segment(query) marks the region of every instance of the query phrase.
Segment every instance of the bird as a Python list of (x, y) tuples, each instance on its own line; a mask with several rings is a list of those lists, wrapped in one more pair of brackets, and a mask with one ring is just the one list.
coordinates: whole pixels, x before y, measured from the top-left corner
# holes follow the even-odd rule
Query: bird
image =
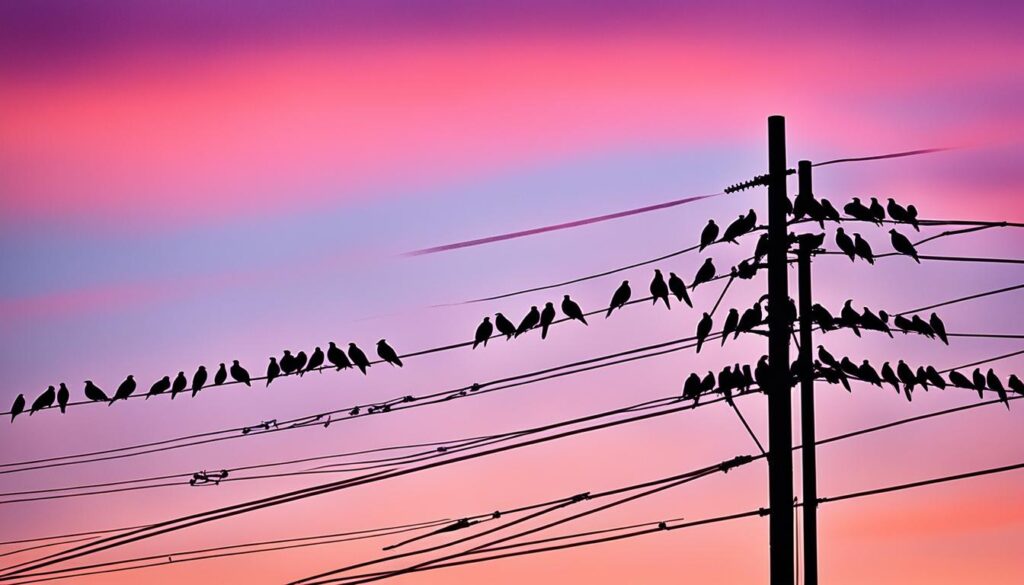
[(68, 389), (65, 383), (61, 381), (57, 394), (57, 400), (59, 408), (63, 415), (66, 411), (66, 407), (69, 401), (70, 394)]
[(757, 263), (768, 254), (768, 248), (769, 242), (768, 233), (766, 232), (759, 237), (755, 245), (755, 249), (753, 255), (755, 264)]
[(396, 351), (383, 339), (380, 339), (377, 344), (377, 353), (380, 358), (393, 365), (402, 368), (403, 364)]
[(986, 377), (982, 373), (980, 369), (976, 368), (972, 374), (972, 380), (975, 388), (978, 392), (980, 398), (984, 398), (983, 392), (986, 387)]
[(844, 212), (850, 217), (860, 220), (873, 222), (874, 219), (869, 208), (863, 205), (858, 197), (854, 197), (851, 202), (844, 206)]
[(287, 375), (293, 373), (297, 368), (296, 359), (289, 350), (284, 350), (283, 355), (279, 361), (279, 365), (281, 372)]
[(363, 351), (354, 343), (350, 343), (348, 347), (348, 355), (352, 363), (365, 375), (367, 370), (370, 366), (369, 360)]
[(24, 411), (26, 400), (23, 394), (19, 394), (15, 399), (12, 406), (11, 411), (11, 422), (13, 422), (16, 417)]
[(748, 332), (752, 330), (763, 322), (763, 314), (761, 308), (760, 302), (756, 302), (752, 306), (743, 313), (739, 320), (735, 330), (734, 339), (736, 339), (741, 332)]
[(149, 397), (158, 395), (170, 389), (171, 385), (170, 376), (164, 376), (154, 383), (151, 387), (145, 399), (148, 400)]
[(631, 296), (631, 291), (628, 280), (624, 280), (613, 294), (606, 315), (607, 319), (614, 310), (623, 307), (629, 300)]
[(475, 332), (472, 348), (474, 349), (481, 344), (485, 347), (493, 332), (493, 326), (490, 320), (490, 317), (485, 317), (481, 323), (478, 326)]
[(946, 381), (942, 377), (940, 373), (932, 366), (930, 365), (925, 368), (925, 373), (928, 380), (935, 386), (940, 389), (944, 389), (947, 385)]
[(325, 355), (320, 346), (316, 346), (309, 359), (306, 369), (308, 371), (318, 370), (323, 366), (325, 359)]
[(913, 315), (911, 321), (911, 326), (913, 330), (930, 338), (935, 338), (935, 333), (931, 326), (920, 317), (917, 315)]
[(839, 227), (836, 231), (835, 237), (835, 241), (840, 250), (849, 257), (851, 261), (855, 261), (856, 253), (854, 242), (845, 232), (843, 228)]
[(185, 376), (183, 371), (179, 371), (172, 383), (171, 391), (171, 395), (172, 401), (176, 395), (176, 394), (184, 390), (187, 386), (187, 380)]
[(871, 203), (869, 207), (869, 211), (873, 220), (876, 224), (881, 225), (885, 219), (885, 210), (876, 197), (870, 197)]
[(914, 332), (914, 327), (911, 321), (905, 317), (901, 315), (896, 315), (892, 323), (904, 333)]
[(858, 376), (863, 380), (873, 385), (880, 387), (882, 386), (882, 379), (876, 371), (865, 358), (858, 369)]
[(768, 386), (770, 378), (771, 378), (768, 363), (768, 358), (766, 355), (762, 355), (759, 359), (754, 369), (754, 379), (759, 388), (764, 392)]
[(872, 250), (867, 241), (863, 239), (859, 233), (854, 233), (854, 250), (856, 255), (864, 259), (870, 264), (874, 265), (874, 255)]
[(716, 269), (711, 258), (707, 258), (700, 268), (696, 272), (690, 288), (695, 290), (696, 287), (700, 284), (711, 281), (714, 277), (716, 273)]
[(907, 206), (907, 210), (908, 222), (914, 227), (915, 231), (920, 231), (919, 223), (917, 218), (918, 216), (918, 212), (915, 206), (911, 204)]
[(107, 402), (109, 399), (103, 391), (90, 380), (86, 380), (85, 383), (84, 394), (86, 398), (92, 401), (98, 401)]
[(998, 377), (992, 369), (989, 369), (986, 376), (986, 382), (989, 388), (995, 391), (1002, 402), (1009, 408), (1007, 396), (1003, 385)]
[(840, 314), (840, 318), (842, 319), (844, 326), (851, 328), (857, 337), (861, 337), (860, 333), (858, 329), (858, 325), (860, 322), (860, 315), (852, 307), (852, 300), (848, 299), (845, 302)]
[(244, 383), (246, 386), (251, 387), (251, 378), (249, 372), (244, 367), (240, 365), (239, 360), (233, 360), (233, 363), (229, 371), (232, 379), (237, 382)]
[(671, 309), (669, 298), (669, 288), (660, 270), (656, 269), (654, 277), (650, 284), (649, 290), (653, 298), (653, 304), (657, 304), (658, 300), (663, 300), (667, 308)]
[(214, 385), (218, 386), (223, 384), (227, 378), (227, 371), (226, 367), (224, 363), (220, 363), (217, 371), (214, 377)]
[(905, 223), (909, 223), (910, 217), (906, 209), (900, 205), (892, 198), (888, 198), (887, 201), (886, 209), (890, 218), (895, 221)]
[(273, 380), (277, 378), (281, 373), (281, 368), (275, 356), (271, 355), (266, 374), (266, 382), (265, 386), (269, 387)]
[(337, 371), (343, 369), (352, 367), (352, 364), (345, 352), (338, 348), (335, 342), (331, 341), (327, 352), (327, 358), (330, 363), (335, 366)]
[(891, 329), (888, 324), (889, 320), (889, 315), (885, 310), (880, 310), (878, 314), (879, 320), (881, 324), (881, 330), (891, 337), (893, 337)]
[(701, 394), (706, 393), (712, 391), (715, 387), (715, 376), (710, 370), (701, 382)]
[(752, 230), (756, 224), (756, 215), (752, 209), (747, 214), (741, 215), (726, 228), (721, 239), (724, 242), (738, 243), (736, 239)]
[(201, 390), (207, 381), (208, 375), (206, 368), (202, 365), (200, 365), (192, 378), (192, 392), (191, 396), (195, 397), (197, 393)]
[(699, 375), (695, 373), (691, 373), (684, 382), (682, 396), (685, 399), (692, 399), (696, 401), (699, 398), (701, 389), (701, 379)]
[(885, 362), (881, 370), (881, 375), (883, 380), (893, 386), (898, 394), (900, 390), (900, 383), (899, 379), (893, 370), (889, 362)]
[(840, 367), (845, 374), (852, 376), (860, 376), (860, 368), (848, 357), (844, 356), (840, 363)]
[(926, 370), (923, 366), (919, 366), (915, 373), (915, 377), (919, 385), (927, 392), (930, 380)]
[(903, 383), (906, 389), (912, 388), (918, 381), (914, 373), (910, 368), (903, 360), (899, 360), (896, 371), (900, 381)]
[(894, 229), (890, 229), (889, 231), (891, 235), (891, 242), (894, 250), (900, 253), (911, 257), (918, 263), (920, 264), (920, 259), (916, 249), (912, 243), (903, 235)]
[[(865, 307), (862, 312), (860, 319), (863, 328), (883, 332), (892, 337), (891, 331), (886, 323), (880, 316), (876, 315), (869, 309)], [(880, 314), (886, 314), (883, 310)]]
[(42, 409), (51, 407), (55, 401), (56, 391), (54, 386), (51, 385), (32, 403), (29, 414), (30, 416), (35, 412)]
[(701, 251), (716, 240), (719, 233), (719, 228), (712, 218), (701, 232), (699, 251)]
[(839, 363), (833, 355), (828, 352), (822, 345), (818, 345), (818, 359), (824, 364), (835, 369), (839, 369)]
[(929, 322), (928, 322), (934, 332), (944, 344), (949, 345), (947, 334), (942, 320), (938, 317), (936, 313), (932, 312), (930, 316)]
[(697, 341), (696, 352), (699, 353), (703, 343), (706, 338), (710, 333), (713, 325), (713, 321), (710, 315), (705, 312), (697, 326), (696, 333)]
[(957, 387), (968, 389), (974, 389), (974, 385), (971, 380), (958, 371), (954, 370), (949, 372), (948, 377), (951, 384)]
[(823, 198), (819, 201), (822, 213), (825, 219), (832, 221), (840, 221), (841, 217), (839, 213), (828, 199)]
[(515, 337), (519, 336), (538, 325), (540, 320), (540, 314), (536, 306), (532, 306), (530, 310), (521, 321), (515, 332)]
[(545, 339), (549, 328), (556, 316), (556, 311), (552, 302), (547, 302), (540, 315), (541, 335), (542, 339)]
[(118, 400), (125, 400), (136, 390), (136, 382), (134, 379), (133, 375), (128, 375), (125, 380), (121, 383), (108, 404), (112, 404)]
[(1020, 395), (1024, 395), (1024, 384), (1021, 380), (1017, 375), (1010, 375), (1007, 382), (1007, 386), (1012, 390), (1016, 392)]
[(506, 336), (506, 341), (512, 338), (516, 331), (514, 324), (506, 318), (501, 312), (496, 314), (494, 324), (498, 331), (502, 334)]
[(568, 318), (582, 322), (584, 325), (588, 325), (585, 316), (577, 303), (572, 300), (568, 294), (565, 294), (561, 303), (561, 310)]
[(735, 332), (739, 321), (739, 314), (736, 308), (731, 308), (728, 313), (723, 326), (721, 340), (721, 345), (723, 346), (728, 336), (734, 332)]
[(824, 333), (836, 329), (836, 322), (834, 317), (823, 305), (817, 304), (812, 305), (810, 314), (813, 321), (818, 323)]
[(300, 351), (296, 354), (294, 364), (296, 373), (300, 373), (299, 374), (301, 378), (304, 368), (308, 361), (308, 356), (304, 351)]

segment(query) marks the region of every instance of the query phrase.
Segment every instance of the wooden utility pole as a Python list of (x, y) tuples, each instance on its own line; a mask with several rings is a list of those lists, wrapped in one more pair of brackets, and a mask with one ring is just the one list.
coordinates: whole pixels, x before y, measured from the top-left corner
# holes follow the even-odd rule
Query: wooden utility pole
[[(802, 241), (798, 253), (798, 275), (800, 334), (799, 358), (801, 377), (801, 419), (803, 515), (804, 585), (818, 585), (817, 518), (816, 453), (813, 360), (813, 351), (811, 305), (811, 247)], [(799, 194), (808, 198), (812, 196), (811, 161), (801, 160), (798, 164)]]
[(787, 172), (784, 116), (770, 116), (768, 120), (768, 149), (769, 167), (768, 190), (768, 300), (769, 358), (770, 384), (768, 388), (769, 468), (769, 503), (770, 585), (794, 585), (794, 540), (793, 503), (791, 381), (789, 347), (792, 323), (789, 319), (789, 303), (787, 266), (789, 244), (787, 222), (787, 213), (790, 206), (786, 182)]

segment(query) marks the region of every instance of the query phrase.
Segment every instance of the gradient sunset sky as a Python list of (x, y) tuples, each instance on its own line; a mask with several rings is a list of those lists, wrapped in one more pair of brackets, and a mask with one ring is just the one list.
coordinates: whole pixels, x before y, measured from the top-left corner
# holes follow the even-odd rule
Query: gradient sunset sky
[[(268, 356), (353, 340), (368, 351), (383, 337), (402, 353), (468, 340), (482, 317), (501, 311), (517, 321), (530, 307), (571, 294), (586, 310), (603, 307), (622, 278), (644, 295), (654, 267), (499, 301), (435, 307), (615, 268), (692, 245), (709, 217), (723, 225), (752, 207), (764, 218), (765, 192), (756, 189), (594, 226), (436, 255), (407, 258), (401, 252), (713, 192), (766, 171), (766, 116), (781, 113), (788, 121), (789, 163), (946, 146), (957, 150), (913, 158), (823, 167), (815, 172), (815, 192), (841, 204), (853, 196), (892, 197), (917, 206), (922, 217), (1024, 221), (1024, 4), (1017, 2), (909, 2), (421, 1), (40, 1), (0, 4), (0, 409), (64, 380), (78, 399), (86, 378), (111, 392), (130, 373), (145, 391), (159, 377), (235, 359), (262, 375)], [(588, 434), (248, 514), (99, 554), (95, 561), (468, 515), (653, 479), (709, 465), (756, 449), (731, 410), (717, 406)], [(410, 359), (402, 370), (375, 365), (368, 376), (332, 372), (181, 397), (46, 411), (0, 426), (0, 464), (91, 451), (457, 387), (690, 335), (721, 289), (717, 282), (694, 291), (695, 309), (632, 306), (609, 319), (555, 327), (550, 334)], [(0, 475), (2, 493), (94, 483), (522, 429), (674, 394), (687, 374), (755, 360), (767, 350), (763, 338), (753, 336), (700, 353), (683, 352), (465, 400), (310, 429), (95, 464)], [(820, 507), (821, 581), (829, 583), (1024, 583), (1024, 471)], [(767, 575), (767, 519), (755, 518), (601, 545), (401, 577), (407, 583), (763, 583)], [(985, 407), (819, 448), (819, 492), (824, 496), (1024, 461), (1020, 400), (1012, 408)], [(333, 475), (228, 483), (207, 490), (185, 486), (6, 505), (0, 496), (0, 541), (144, 524), (338, 479)], [(885, 260), (872, 267), (829, 255), (815, 262), (815, 299), (837, 311), (844, 300), (896, 312), (1024, 281), (1023, 267)], [(279, 583), (379, 555), (384, 538), (80, 578), (81, 583)], [(760, 462), (560, 527), (558, 534), (682, 516), (697, 519), (767, 505), (767, 469)], [(978, 399), (957, 390), (919, 392), (911, 404), (890, 390), (820, 386), (817, 425), (824, 437)], [(923, 339), (837, 332), (824, 339), (834, 355), (951, 367), (1023, 348), (1022, 340), (955, 338), (949, 347)], [(1023, 291), (940, 309), (950, 332), (1024, 333)], [(928, 243), (930, 254), (1021, 257), (1022, 230), (990, 230)], [(764, 276), (730, 288), (724, 306), (747, 307), (765, 291)], [(764, 397), (740, 402), (756, 434), (767, 436)], [(690, 253), (656, 265), (690, 279), (703, 258)], [(721, 269), (748, 255), (750, 242), (708, 251)], [(886, 229), (858, 226), (878, 252), (889, 248)], [(1024, 357), (991, 364), (1002, 375), (1024, 373)]]

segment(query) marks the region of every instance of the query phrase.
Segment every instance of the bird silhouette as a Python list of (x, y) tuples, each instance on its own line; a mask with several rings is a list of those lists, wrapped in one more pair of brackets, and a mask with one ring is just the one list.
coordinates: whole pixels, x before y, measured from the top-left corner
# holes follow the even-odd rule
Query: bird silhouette
[(309, 358), (309, 360), (305, 371), (311, 371), (318, 370), (323, 366), (325, 359), (325, 355), (320, 346), (316, 346)]
[(561, 310), (568, 318), (582, 322), (584, 325), (588, 325), (584, 314), (579, 305), (572, 300), (568, 294), (565, 294), (561, 303)]
[(700, 284), (711, 281), (715, 277), (716, 269), (711, 258), (707, 258), (700, 268), (696, 272), (690, 287), (693, 291)]
[(915, 377), (919, 385), (927, 392), (930, 381), (926, 370), (923, 366), (919, 366), (915, 373)]
[(251, 387), (251, 380), (249, 372), (245, 368), (240, 365), (239, 360), (233, 360), (233, 364), (230, 369), (230, 372), (232, 379), (238, 382), (243, 383), (247, 386)]
[(821, 207), (822, 214), (827, 220), (839, 222), (841, 217), (838, 211), (828, 199), (822, 198), (819, 202)]
[(836, 358), (821, 345), (818, 345), (818, 358), (822, 363), (835, 369), (840, 369), (840, 365)]
[(304, 351), (300, 351), (296, 354), (294, 364), (295, 370), (301, 377), (304, 369), (308, 361), (308, 356)]
[(15, 399), (12, 406), (11, 411), (11, 422), (13, 422), (16, 417), (23, 412), (26, 404), (26, 400), (23, 394), (19, 394)]
[(214, 377), (214, 385), (218, 386), (223, 384), (227, 379), (227, 371), (226, 367), (224, 363), (220, 363), (217, 371)]
[(84, 394), (86, 398), (92, 401), (98, 401), (107, 402), (109, 399), (103, 391), (90, 380), (86, 380), (85, 383)]
[(855, 261), (856, 253), (854, 242), (845, 232), (843, 228), (839, 227), (836, 231), (835, 238), (835, 242), (842, 252), (848, 256), (851, 261)]
[(891, 219), (897, 222), (907, 222), (910, 220), (906, 209), (899, 204), (892, 198), (888, 198), (887, 201), (886, 210)]
[(271, 355), (266, 374), (266, 382), (265, 387), (269, 387), (273, 380), (277, 378), (281, 373), (281, 368), (277, 360), (274, 356)]
[(1010, 375), (1007, 382), (1007, 386), (1018, 394), (1024, 396), (1024, 384), (1021, 380), (1017, 375)]
[(192, 378), (192, 392), (191, 396), (195, 397), (198, 392), (203, 388), (208, 378), (208, 374), (204, 365), (200, 365)]
[(759, 359), (754, 369), (754, 379), (759, 388), (763, 391), (767, 390), (769, 382), (771, 378), (768, 362), (768, 358), (766, 355), (762, 355)]
[(940, 373), (932, 366), (930, 365), (925, 368), (926, 379), (939, 389), (945, 389), (947, 385), (946, 381), (942, 377)]
[(945, 327), (943, 321), (938, 317), (936, 313), (932, 312), (928, 323), (934, 332), (944, 344), (949, 345), (949, 343)]
[(57, 400), (59, 408), (63, 415), (66, 411), (66, 407), (68, 404), (70, 396), (69, 390), (64, 382), (60, 382), (57, 394)]
[(121, 383), (108, 404), (112, 404), (118, 400), (125, 400), (136, 390), (136, 382), (132, 375), (128, 375), (125, 380)]
[(818, 303), (812, 305), (810, 315), (812, 320), (818, 324), (823, 332), (827, 332), (836, 329), (836, 321), (832, 314), (827, 309)]
[(910, 320), (905, 317), (901, 315), (896, 315), (893, 320), (893, 324), (898, 328), (904, 333), (914, 332), (914, 326)]
[(855, 254), (865, 260), (870, 264), (874, 265), (874, 254), (868, 242), (863, 239), (859, 233), (854, 233), (854, 246)]
[(739, 334), (743, 332), (748, 332), (752, 330), (763, 322), (763, 314), (761, 308), (760, 302), (755, 302), (750, 309), (744, 311), (738, 322), (734, 335), (734, 339), (738, 338)]
[(840, 314), (840, 318), (842, 319), (844, 326), (851, 328), (855, 335), (859, 337), (861, 336), (857, 326), (860, 324), (860, 314), (855, 311), (852, 307), (852, 300), (848, 299), (845, 302)]
[(158, 395), (170, 389), (171, 385), (170, 376), (164, 376), (154, 383), (147, 394), (145, 399), (148, 400), (149, 397)]
[(540, 312), (534, 304), (521, 321), (515, 332), (515, 337), (517, 337), (536, 327), (540, 321)]
[(631, 291), (628, 280), (624, 280), (613, 294), (606, 315), (607, 319), (613, 311), (613, 310), (621, 308), (628, 302), (631, 296)]
[(710, 370), (701, 382), (701, 392), (702, 394), (710, 392), (715, 388), (715, 383), (716, 383), (714, 374)]
[(936, 336), (934, 331), (930, 325), (917, 315), (911, 317), (911, 329), (929, 338), (933, 338)]
[(755, 245), (755, 249), (753, 255), (755, 263), (759, 263), (768, 253), (769, 240), (768, 233), (766, 232), (760, 235)]
[[(183, 371), (179, 371), (172, 383), (171, 392), (171, 396), (172, 400), (175, 398), (176, 394), (182, 391), (186, 388), (188, 383)], [(115, 394), (115, 401), (117, 398)]]
[(506, 318), (500, 311), (495, 317), (495, 326), (500, 333), (506, 336), (506, 341), (512, 338), (516, 331), (514, 324)]
[(858, 369), (858, 376), (863, 380), (875, 386), (882, 387), (882, 380), (876, 370), (871, 366), (867, 359), (864, 359)]
[(327, 358), (330, 363), (335, 366), (337, 371), (343, 369), (352, 367), (352, 364), (345, 352), (338, 348), (334, 341), (330, 341), (327, 353)]
[(55, 401), (56, 395), (56, 390), (54, 386), (50, 385), (41, 395), (34, 400), (29, 413), (30, 417), (35, 412), (39, 410), (51, 407)]
[(713, 220), (709, 220), (708, 223), (702, 231), (700, 238), (700, 242), (699, 251), (703, 251), (703, 249), (714, 242), (718, 236), (719, 232), (719, 228)]
[[(880, 316), (876, 315), (869, 309), (865, 307), (862, 312), (860, 319), (863, 328), (883, 332), (892, 338), (892, 333), (885, 321)], [(886, 314), (883, 310), (880, 314)]]
[(478, 326), (475, 332), (472, 348), (475, 349), (478, 345), (483, 344), (486, 348), (486, 344), (493, 332), (493, 326), (490, 321), (490, 317), (485, 317), (481, 323)]
[(691, 373), (684, 382), (682, 396), (685, 399), (692, 399), (695, 401), (699, 399), (701, 388), (701, 379), (699, 375), (695, 373)]
[(727, 315), (723, 326), (721, 340), (721, 345), (723, 346), (728, 336), (734, 333), (739, 322), (739, 314), (736, 308), (731, 308)]
[(709, 314), (705, 312), (697, 326), (696, 333), (697, 340), (696, 351), (699, 354), (704, 341), (710, 333), (713, 325), (713, 320)]
[(889, 362), (885, 362), (881, 369), (881, 376), (883, 380), (893, 386), (893, 387), (899, 394), (900, 390), (900, 381), (891, 366)]
[(279, 365), (281, 372), (287, 375), (293, 373), (297, 368), (296, 357), (292, 355), (289, 350), (284, 350), (283, 355), (279, 361)]
[(949, 372), (948, 376), (950, 383), (954, 386), (967, 389), (974, 389), (974, 385), (971, 380), (958, 371), (954, 370)]
[(860, 368), (848, 357), (844, 356), (840, 362), (840, 369), (847, 375), (856, 377), (860, 375)]
[(992, 369), (989, 369), (986, 376), (986, 382), (989, 388), (995, 391), (1000, 399), (1006, 406), (1009, 410), (1008, 398), (1004, 386), (998, 377)]
[(907, 214), (909, 223), (914, 227), (915, 231), (920, 231), (918, 219), (918, 211), (914, 205), (907, 205)]
[(863, 205), (858, 197), (854, 197), (851, 202), (845, 205), (843, 209), (847, 216), (860, 220), (874, 222), (874, 218), (869, 208)]
[(905, 389), (910, 389), (916, 384), (918, 380), (915, 374), (903, 360), (899, 360), (896, 371), (899, 379), (904, 385)]
[(982, 373), (980, 369), (976, 368), (972, 374), (972, 379), (974, 387), (978, 392), (980, 398), (984, 400), (984, 394), (983, 392), (986, 388), (986, 377)]
[(348, 347), (348, 355), (352, 363), (365, 375), (367, 370), (370, 366), (369, 360), (364, 352), (354, 343), (350, 343)]
[(894, 250), (900, 253), (911, 257), (918, 263), (920, 264), (920, 259), (916, 249), (912, 243), (904, 236), (894, 229), (890, 229), (891, 238), (891, 242)]
[(747, 233), (755, 227), (756, 223), (756, 216), (752, 210), (745, 215), (741, 215), (726, 228), (721, 239), (724, 242), (729, 242), (737, 244), (735, 239)]
[(884, 221), (886, 216), (885, 214), (885, 210), (876, 197), (870, 197), (871, 203), (869, 207), (869, 211), (872, 218), (876, 224), (881, 225)]
[(541, 335), (542, 339), (545, 339), (549, 328), (556, 316), (556, 311), (552, 302), (547, 302), (544, 308), (541, 312), (540, 319), (540, 323), (542, 332)]
[(669, 298), (669, 288), (660, 270), (656, 269), (654, 278), (652, 280), (649, 288), (652, 298), (652, 304), (657, 304), (658, 300), (663, 300), (667, 308), (671, 309)]
[(398, 367), (402, 367), (403, 363), (394, 349), (390, 346), (387, 343), (383, 338), (377, 342), (377, 353), (380, 358), (393, 365)]

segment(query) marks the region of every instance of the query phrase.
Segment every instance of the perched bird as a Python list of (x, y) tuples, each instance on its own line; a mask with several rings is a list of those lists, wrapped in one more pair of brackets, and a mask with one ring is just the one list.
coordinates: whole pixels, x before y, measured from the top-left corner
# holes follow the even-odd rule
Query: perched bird
[(915, 247), (907, 238), (894, 229), (890, 229), (891, 241), (894, 250), (900, 253), (912, 257), (917, 263), (921, 263)]
[(910, 218), (905, 208), (900, 205), (892, 198), (888, 198), (887, 201), (886, 209), (890, 218), (894, 221), (908, 223)]
[(289, 350), (284, 350), (283, 355), (279, 361), (279, 365), (281, 372), (287, 375), (297, 370), (296, 357), (292, 355)]
[(300, 351), (296, 354), (294, 364), (296, 372), (301, 376), (306, 365), (308, 361), (308, 356), (304, 351)]
[(839, 363), (833, 355), (828, 352), (822, 345), (818, 345), (818, 359), (824, 364), (835, 369), (839, 369), (840, 367)]
[(907, 389), (912, 388), (918, 381), (914, 373), (910, 368), (903, 360), (899, 360), (896, 371), (900, 381), (902, 382)]
[(29, 412), (30, 416), (35, 412), (42, 409), (51, 407), (55, 401), (56, 395), (56, 391), (54, 386), (50, 385), (32, 404)]
[(494, 325), (501, 334), (505, 335), (507, 340), (512, 338), (516, 331), (514, 324), (506, 318), (501, 312), (496, 313)]
[(896, 315), (892, 323), (904, 333), (914, 332), (914, 327), (911, 321), (901, 315)]
[(326, 358), (320, 346), (316, 346), (313, 352), (310, 356), (306, 369), (308, 371), (319, 370), (323, 365)]
[(730, 366), (725, 366), (718, 375), (718, 391), (724, 395), (728, 404), (733, 405), (733, 400), (731, 392), (736, 386), (734, 376)]
[(915, 372), (915, 376), (919, 385), (927, 392), (930, 380), (924, 367), (919, 366)]
[(23, 394), (19, 394), (15, 399), (12, 406), (11, 411), (11, 422), (13, 422), (16, 417), (23, 412), (26, 404), (26, 400)]
[(984, 399), (984, 395), (983, 392), (986, 388), (986, 377), (982, 373), (980, 369), (976, 368), (972, 375), (972, 379), (974, 387), (978, 392), (980, 398)]
[(251, 387), (251, 381), (249, 373), (245, 368), (240, 365), (238, 360), (233, 360), (233, 364), (230, 369), (230, 373), (233, 380), (244, 384)]
[(713, 325), (713, 321), (710, 315), (705, 312), (697, 326), (696, 333), (697, 341), (696, 352), (699, 353), (704, 341), (711, 331)]
[(836, 229), (835, 241), (840, 250), (849, 257), (851, 261), (855, 261), (856, 253), (854, 242), (845, 232), (844, 228), (840, 227)]
[(938, 317), (936, 313), (932, 312), (930, 316), (929, 322), (928, 322), (934, 332), (944, 344), (949, 345), (949, 343), (943, 321)]
[[(171, 395), (172, 401), (177, 393), (181, 392), (186, 388), (188, 383), (183, 371), (179, 371), (172, 383), (171, 391)], [(115, 401), (117, 398), (115, 395)]]
[(627, 303), (631, 296), (631, 291), (628, 280), (624, 280), (614, 293), (611, 300), (606, 315), (607, 319), (614, 310), (622, 307)]
[(1024, 396), (1024, 384), (1021, 380), (1017, 375), (1010, 375), (1008, 379), (1007, 385), (1010, 389), (1014, 391), (1020, 395)]
[(336, 371), (343, 369), (349, 368), (353, 365), (344, 351), (337, 347), (336, 343), (331, 340), (327, 353), (327, 358), (330, 363), (336, 367)]
[(70, 394), (68, 389), (65, 383), (61, 382), (57, 394), (57, 400), (59, 408), (63, 415), (66, 411), (66, 407), (69, 401)]
[(858, 376), (863, 380), (875, 386), (882, 387), (882, 379), (877, 372), (865, 358), (858, 369)]
[(699, 251), (701, 251), (716, 240), (719, 233), (719, 228), (713, 220), (709, 220), (708, 223), (702, 231), (700, 238), (700, 242)]
[(844, 212), (850, 217), (860, 220), (874, 222), (874, 218), (869, 208), (863, 205), (858, 197), (854, 197), (851, 202), (844, 206)]
[(844, 326), (851, 328), (857, 337), (861, 337), (858, 327), (860, 323), (860, 314), (855, 311), (852, 307), (852, 300), (848, 299), (844, 304), (839, 317), (842, 319)]
[(158, 395), (170, 389), (171, 383), (169, 376), (164, 376), (152, 385), (145, 399), (148, 400), (149, 397)]
[(863, 239), (859, 233), (854, 233), (854, 246), (855, 254), (865, 260), (870, 264), (874, 265), (874, 254), (869, 244)]
[(682, 396), (685, 399), (692, 399), (695, 401), (699, 398), (701, 391), (701, 377), (695, 373), (691, 373), (684, 382)]
[(839, 213), (828, 199), (823, 198), (819, 200), (822, 212), (822, 214), (827, 220), (840, 222), (841, 217)]
[(986, 382), (989, 388), (995, 391), (1002, 402), (1009, 408), (1007, 394), (1001, 381), (992, 369), (989, 369), (986, 376)]
[(581, 321), (584, 325), (588, 325), (584, 314), (579, 305), (572, 300), (567, 293), (563, 298), (561, 305), (561, 309), (564, 314), (571, 319)]
[(914, 205), (908, 205), (907, 210), (908, 222), (914, 227), (915, 231), (920, 231), (918, 219), (918, 211)]
[(707, 258), (700, 268), (697, 271), (690, 287), (691, 289), (695, 289), (700, 284), (710, 281), (715, 277), (716, 269), (711, 258)]
[(827, 309), (821, 305), (816, 303), (811, 308), (811, 317), (813, 321), (818, 323), (824, 333), (836, 329), (836, 323), (835, 319)]
[[(865, 307), (862, 312), (860, 319), (863, 328), (883, 332), (892, 337), (891, 331), (885, 321), (880, 316), (876, 315), (866, 307)], [(885, 314), (883, 310), (881, 313)]]
[(768, 248), (769, 242), (768, 233), (766, 232), (760, 235), (755, 246), (754, 255), (754, 262), (757, 263), (768, 254)]
[(666, 307), (670, 309), (669, 292), (668, 286), (660, 270), (656, 269), (654, 278), (650, 284), (649, 290), (653, 298), (653, 304), (657, 304), (658, 300), (663, 300), (666, 305)]
[(768, 358), (766, 355), (762, 355), (759, 359), (754, 369), (754, 379), (759, 388), (763, 391), (766, 391), (771, 377), (769, 371)]
[(485, 317), (481, 323), (478, 326), (475, 332), (474, 341), (472, 348), (475, 349), (478, 345), (483, 344), (485, 348), (487, 343), (493, 332), (493, 326), (490, 321), (490, 317)]
[(885, 219), (885, 210), (876, 197), (870, 197), (871, 202), (869, 209), (872, 218), (876, 224), (881, 225)]
[(377, 342), (377, 353), (380, 358), (393, 365), (402, 368), (403, 364), (395, 350), (390, 346), (387, 343), (383, 338)]
[(271, 355), (266, 374), (266, 382), (265, 386), (269, 387), (273, 380), (277, 378), (281, 373), (281, 368), (275, 356)]
[(900, 383), (899, 379), (892, 368), (889, 362), (885, 362), (881, 370), (881, 375), (883, 380), (893, 386), (898, 394), (900, 390)]
[(967, 389), (974, 389), (974, 383), (961, 373), (953, 369), (948, 375), (951, 384), (954, 386)]
[(365, 375), (367, 370), (370, 366), (369, 360), (363, 351), (354, 343), (350, 343), (348, 347), (348, 355), (352, 363)]
[(734, 339), (736, 339), (741, 332), (748, 332), (752, 330), (763, 322), (763, 314), (761, 308), (760, 302), (756, 302), (752, 306), (743, 313), (739, 320), (735, 330)]
[(121, 400), (125, 400), (136, 390), (136, 382), (132, 375), (128, 375), (125, 380), (121, 383), (108, 404), (112, 404), (114, 401)]
[(925, 368), (925, 373), (928, 380), (930, 382), (939, 389), (945, 389), (947, 385), (946, 381), (942, 377), (940, 373), (932, 366), (930, 365)]
[(517, 328), (516, 327), (515, 337), (518, 337), (538, 325), (540, 320), (540, 314), (536, 306), (532, 306), (529, 312), (524, 317)]
[(711, 392), (715, 387), (716, 380), (714, 375), (710, 370), (702, 380), (701, 385), (701, 394)]
[(227, 371), (226, 367), (224, 363), (220, 363), (217, 371), (214, 377), (214, 385), (218, 386), (223, 384), (227, 379)]
[(856, 377), (860, 375), (860, 368), (848, 357), (844, 356), (840, 363), (840, 367), (843, 372), (848, 375)]
[(198, 392), (202, 389), (206, 382), (208, 377), (208, 373), (204, 365), (199, 366), (192, 379), (192, 392), (191, 396), (195, 397)]
[(545, 339), (549, 328), (556, 316), (556, 311), (552, 302), (547, 302), (540, 315), (541, 335), (542, 339)]
[(722, 236), (721, 241), (737, 244), (736, 238), (743, 235), (749, 230), (747, 226), (747, 216), (741, 214), (726, 228)]
[(724, 323), (722, 331), (721, 344), (723, 346), (728, 336), (736, 331), (739, 320), (739, 314), (736, 308), (731, 308), (728, 313)]
[(107, 402), (109, 399), (103, 391), (90, 380), (86, 380), (85, 383), (84, 394), (86, 398), (92, 401), (98, 401)]
[(916, 315), (914, 315), (911, 320), (911, 326), (913, 330), (930, 338), (934, 338), (936, 336), (934, 331), (931, 326), (920, 317)]

